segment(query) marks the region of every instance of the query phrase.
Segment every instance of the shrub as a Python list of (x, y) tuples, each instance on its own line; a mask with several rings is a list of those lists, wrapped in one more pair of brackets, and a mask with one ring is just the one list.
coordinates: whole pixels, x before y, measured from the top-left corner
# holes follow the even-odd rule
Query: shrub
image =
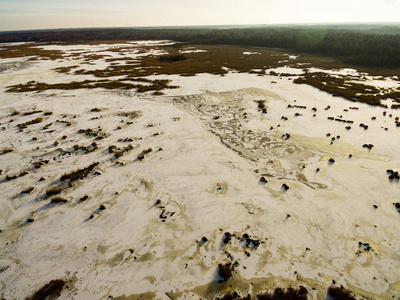
[(20, 193), (22, 194), (26, 194), (31, 193), (34, 189), (34, 187), (30, 186), (32, 187), (29, 187), (25, 189)]
[(3, 148), (2, 151), (3, 154), (12, 152), (14, 150), (10, 148)]
[(350, 291), (346, 289), (343, 286), (339, 287), (341, 288), (332, 286), (328, 288), (328, 290), (327, 295), (330, 296), (330, 299), (335, 300), (356, 300), (356, 298), (352, 295)]
[(62, 189), (59, 187), (52, 187), (54, 188), (50, 188), (46, 190), (46, 195), (49, 196), (55, 195), (61, 193)]
[(48, 283), (29, 297), (28, 296), (27, 300), (51, 299), (55, 299), (58, 298), (61, 294), (62, 291), (66, 285), (65, 281), (61, 279), (56, 279), (58, 280), (53, 280)]
[(68, 180), (71, 182), (77, 180), (82, 179), (88, 176), (91, 171), (97, 166), (99, 165), (99, 162), (94, 162), (96, 163), (93, 163), (87, 167), (82, 169), (79, 169), (70, 173), (63, 174), (60, 179), (62, 181)]
[(62, 197), (55, 197), (51, 199), (51, 203), (58, 204), (62, 204), (67, 202), (68, 200)]
[(277, 288), (272, 292), (267, 292), (260, 294), (259, 293), (256, 297), (257, 300), (307, 300), (307, 296), (308, 292), (307, 289), (302, 286), (301, 286), (297, 289), (290, 287), (289, 288), (285, 290), (279, 287)]

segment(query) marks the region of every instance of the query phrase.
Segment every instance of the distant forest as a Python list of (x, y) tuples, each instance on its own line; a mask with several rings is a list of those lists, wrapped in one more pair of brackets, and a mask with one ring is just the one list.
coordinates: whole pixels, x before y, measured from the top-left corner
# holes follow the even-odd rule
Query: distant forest
[(165, 39), (195, 44), (233, 45), (284, 49), (300, 53), (324, 56), (334, 58), (343, 62), (359, 66), (396, 69), (400, 69), (400, 34), (393, 34), (399, 27), (391, 27), (390, 34), (384, 32), (371, 34), (379, 30), (356, 30), (340, 28), (333, 26), (270, 26), (266, 27), (258, 26), (256, 27), (224, 28), (213, 27), (185, 28), (121, 28), (87, 29), (55, 30), (8, 32), (0, 33), (0, 43), (9, 42), (26, 42), (31, 41), (54, 42), (75, 42), (100, 41)]

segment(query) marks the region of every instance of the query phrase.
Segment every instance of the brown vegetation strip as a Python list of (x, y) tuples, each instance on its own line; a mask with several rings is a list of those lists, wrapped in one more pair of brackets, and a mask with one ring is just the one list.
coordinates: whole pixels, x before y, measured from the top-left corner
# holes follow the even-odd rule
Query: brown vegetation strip
[(60, 50), (46, 50), (39, 47), (47, 44), (37, 43), (28, 43), (26, 44), (10, 45), (2, 46), (3, 50), (0, 53), (0, 58), (10, 58), (27, 57), (31, 57), (30, 60), (35, 60), (39, 58), (42, 59), (48, 59), (52, 60), (59, 59), (63, 58), (62, 54), (64, 53)]
[(31, 92), (35, 91), (40, 92), (52, 89), (68, 90), (85, 89), (103, 88), (108, 89), (126, 89), (124, 90), (136, 89), (137, 92), (156, 91), (168, 88), (178, 88), (175, 86), (168, 86), (169, 80), (156, 80), (152, 81), (152, 84), (148, 85), (133, 84), (120, 81), (120, 80), (112, 81), (114, 80), (102, 80), (96, 81), (86, 80), (79, 82), (74, 81), (67, 83), (49, 84), (41, 82), (31, 81), (25, 84), (21, 84), (9, 86), (6, 92)]
[(370, 85), (352, 82), (352, 78), (344, 76), (338, 77), (321, 72), (305, 74), (298, 78), (293, 80), (294, 83), (299, 84), (307, 84), (329, 93), (335, 96), (339, 96), (354, 102), (363, 102), (368, 104), (377, 106), (381, 105), (381, 99), (386, 99), (391, 98), (400, 103), (400, 92), (391, 92), (381, 95), (381, 91), (375, 87)]

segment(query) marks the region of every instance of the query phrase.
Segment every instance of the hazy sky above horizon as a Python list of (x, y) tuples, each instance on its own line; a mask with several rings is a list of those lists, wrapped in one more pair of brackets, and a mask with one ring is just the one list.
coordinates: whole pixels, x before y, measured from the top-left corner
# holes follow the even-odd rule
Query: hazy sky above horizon
[(0, 0), (0, 31), (28, 29), (72, 28), (81, 27), (110, 27), (208, 25), (257, 24), (317, 23), (333, 23), (400, 22), (400, 0), (247, 0), (127, 0), (4, 0)]

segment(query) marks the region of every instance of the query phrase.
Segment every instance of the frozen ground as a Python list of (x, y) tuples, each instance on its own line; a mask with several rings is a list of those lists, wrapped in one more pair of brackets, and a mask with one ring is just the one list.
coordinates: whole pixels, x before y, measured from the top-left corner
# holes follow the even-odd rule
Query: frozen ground
[[(168, 90), (161, 97), (132, 91), (78, 90), (50, 90), (40, 93), (4, 93), (7, 86), (37, 80), (51, 83), (72, 79), (71, 75), (55, 73), (52, 69), (69, 63), (53, 61), (26, 62), (20, 59), (7, 59), (0, 63), (0, 146), (14, 151), (0, 155), (0, 297), (7, 299), (24, 299), (52, 280), (61, 279), (69, 282), (61, 293), (61, 299), (104, 299), (110, 296), (133, 299), (211, 299), (219, 294), (237, 292), (251, 295), (280, 286), (307, 287), (310, 299), (325, 299), (327, 286), (342, 285), (359, 297), (371, 299), (398, 299), (400, 295), (400, 241), (398, 234), (400, 215), (394, 204), (400, 202), (398, 179), (389, 180), (387, 170), (400, 171), (400, 128), (396, 126), (399, 111), (350, 102), (305, 85), (296, 85), (285, 77), (231, 72), (224, 76), (205, 74), (189, 77), (173, 75), (153, 75), (148, 79), (167, 79), (181, 88)], [(86, 177), (71, 182), (60, 179), (62, 175), (88, 166), (94, 162), (100, 162)], [(89, 46), (65, 46), (68, 51), (105, 52), (112, 57), (120, 56), (103, 45)], [(60, 195), (67, 203), (52, 203), (45, 190), (61, 186)], [(233, 274), (227, 281), (221, 280), (218, 265), (229, 264)], [(377, 85), (397, 87), (395, 80), (370, 78)], [(300, 75), (302, 65), (298, 69), (282, 68), (274, 71)], [(20, 131), (18, 124), (26, 123), (39, 117), (43, 119)], [(142, 56), (132, 49), (129, 55), (134, 58)], [(100, 60), (92, 62), (103, 67), (107, 62)], [(120, 149), (124, 155), (118, 156), (112, 145)], [(90, 128), (96, 135), (78, 131)], [(87, 151), (93, 142), (97, 143), (93, 151)], [(44, 164), (37, 169), (33, 164), (40, 161)], [(133, 48), (141, 42), (124, 45)], [(29, 193), (21, 193), (29, 187), (34, 187)], [(5, 177), (17, 175), (14, 180)]]

